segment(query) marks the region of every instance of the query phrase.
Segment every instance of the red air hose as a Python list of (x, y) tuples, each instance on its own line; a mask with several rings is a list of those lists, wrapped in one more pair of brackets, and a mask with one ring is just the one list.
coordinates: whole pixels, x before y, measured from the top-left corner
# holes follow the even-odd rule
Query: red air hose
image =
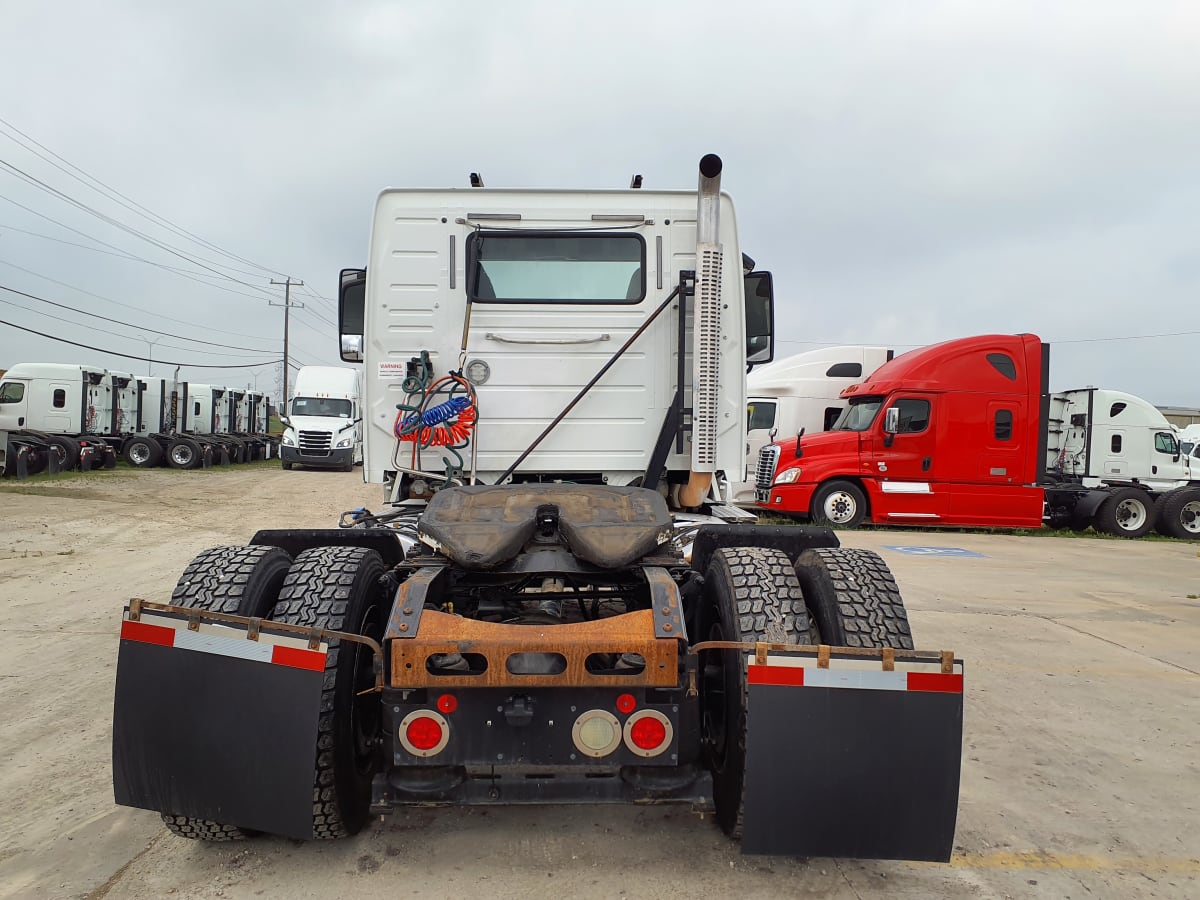
[(393, 428), (396, 438), (403, 442), (417, 442), (421, 447), (440, 446), (458, 446), (467, 441), (477, 421), (476, 398), (473, 388), (465, 379), (454, 375), (447, 375), (435, 382), (426, 393), (426, 398), (435, 396), (437, 389), (448, 382), (454, 382), (465, 388), (471, 404), (450, 419), (428, 427), (416, 428), (404, 431), (405, 411), (398, 412)]

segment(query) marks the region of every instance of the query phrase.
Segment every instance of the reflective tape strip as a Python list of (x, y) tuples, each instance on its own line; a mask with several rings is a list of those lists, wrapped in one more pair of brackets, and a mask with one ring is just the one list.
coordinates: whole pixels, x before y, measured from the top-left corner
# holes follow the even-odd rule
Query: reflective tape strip
[(243, 630), (203, 622), (196, 631), (188, 629), (186, 621), (159, 616), (145, 616), (139, 621), (123, 620), (121, 630), (121, 639), (199, 652), (322, 672), (326, 664), (327, 644), (322, 643), (317, 650), (309, 649), (306, 642), (298, 638), (260, 633), (258, 640), (249, 640)]
[[(768, 657), (768, 665), (748, 664), (747, 681), (752, 685), (767, 685), (897, 691), (963, 693), (963, 677), (960, 663), (955, 663), (955, 672), (943, 673), (939, 671), (905, 670), (905, 663), (897, 662), (895, 671), (883, 671), (875, 661), (870, 669), (863, 666), (864, 660), (831, 660), (830, 668), (818, 668), (815, 658), (792, 657), (774, 658)], [(928, 669), (928, 664), (912, 663), (913, 668)], [(838, 667), (843, 662), (856, 663), (846, 667)]]

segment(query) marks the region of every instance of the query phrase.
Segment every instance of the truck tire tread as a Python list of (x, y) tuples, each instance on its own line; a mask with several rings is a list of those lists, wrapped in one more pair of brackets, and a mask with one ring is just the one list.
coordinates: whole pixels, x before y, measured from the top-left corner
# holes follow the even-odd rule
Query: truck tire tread
[(796, 572), (822, 643), (842, 646), (866, 648), (888, 646), (898, 649), (914, 649), (913, 638), (901, 595), (888, 566), (878, 554), (870, 550), (847, 548), (820, 548), (804, 551), (796, 561)]
[(1159, 509), (1156, 527), (1159, 532), (1167, 536), (1188, 540), (1200, 540), (1200, 532), (1189, 531), (1183, 522), (1183, 514), (1186, 507), (1194, 503), (1200, 504), (1200, 487), (1189, 486), (1173, 490), (1158, 500)]
[[(721, 638), (732, 641), (808, 644), (812, 639), (811, 622), (800, 584), (788, 555), (774, 548), (720, 548), (713, 554), (705, 579), (706, 605), (709, 630), (714, 624), (722, 626)], [(728, 677), (731, 665), (736, 686), (732, 692), (726, 682), (724, 697), (736, 692), (738, 705), (734, 722), (728, 721), (732, 711), (725, 711), (724, 758), (713, 763), (714, 799), (717, 803), (717, 821), (728, 836), (740, 840), (744, 825), (744, 782), (747, 687), (743, 653), (738, 651), (721, 651), (723, 677)], [(710, 639), (710, 630), (697, 638), (701, 641)], [(727, 600), (731, 609), (721, 610)], [(733, 621), (723, 621), (728, 614)]]
[[(363, 615), (361, 594), (370, 589), (384, 571), (383, 562), (376, 551), (361, 547), (313, 547), (298, 555), (287, 576), (273, 617), (275, 621), (296, 625), (354, 632), (360, 624), (354, 620)], [(329, 640), (319, 713), (313, 796), (313, 838), (320, 840), (340, 838), (358, 832), (365, 820), (365, 806), (353, 812), (353, 820), (347, 823), (343, 801), (352, 802), (359, 798), (341, 796), (339, 792), (339, 762), (345, 767), (345, 760), (338, 758), (336, 736), (339, 723), (339, 687), (343, 688), (341, 703), (344, 699), (345, 681), (354, 676), (351, 672), (338, 679), (342, 657), (340, 641), (335, 638)]]
[[(1113, 536), (1127, 538), (1140, 538), (1154, 528), (1157, 510), (1152, 494), (1139, 488), (1121, 487), (1112, 491), (1110, 496), (1102, 503), (1096, 513), (1093, 525), (1097, 530)], [(1139, 526), (1132, 528), (1123, 527), (1120, 520), (1120, 507), (1127, 501), (1141, 502), (1145, 510), (1146, 520)]]
[[(218, 613), (264, 616), (268, 613), (291, 562), (290, 556), (281, 548), (265, 546), (226, 546), (207, 549), (197, 555), (185, 569), (172, 593), (171, 604)], [(234, 825), (229, 825), (206, 819), (162, 813), (162, 821), (168, 830), (181, 837), (214, 842), (244, 840), (253, 833)]]

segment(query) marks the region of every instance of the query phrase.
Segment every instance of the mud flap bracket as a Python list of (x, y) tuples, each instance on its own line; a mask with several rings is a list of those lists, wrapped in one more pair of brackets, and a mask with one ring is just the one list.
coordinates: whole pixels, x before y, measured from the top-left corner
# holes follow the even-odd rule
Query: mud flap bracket
[(750, 854), (947, 861), (952, 853), (957, 814), (963, 713), (962, 662), (934, 654), (919, 654), (927, 659), (907, 659), (908, 651), (874, 652), (874, 659), (823, 648), (824, 653), (769, 654), (764, 666), (761, 653), (749, 655), (743, 852)]

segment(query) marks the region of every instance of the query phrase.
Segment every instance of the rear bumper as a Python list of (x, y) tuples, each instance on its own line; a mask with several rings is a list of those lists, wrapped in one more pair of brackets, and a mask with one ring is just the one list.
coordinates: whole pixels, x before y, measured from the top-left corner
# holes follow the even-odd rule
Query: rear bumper
[(354, 447), (330, 450), (326, 455), (314, 455), (302, 452), (297, 448), (292, 446), (280, 445), (280, 458), (285, 462), (312, 467), (341, 468), (354, 463)]

